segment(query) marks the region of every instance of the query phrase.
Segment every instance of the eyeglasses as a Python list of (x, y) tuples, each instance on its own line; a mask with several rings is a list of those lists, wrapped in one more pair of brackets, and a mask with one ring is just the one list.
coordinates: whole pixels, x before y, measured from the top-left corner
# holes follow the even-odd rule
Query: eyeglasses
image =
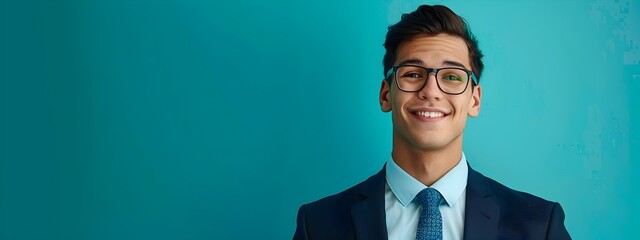
[(424, 88), (428, 80), (429, 75), (433, 73), (437, 81), (437, 85), (442, 92), (452, 95), (458, 95), (464, 92), (467, 88), (470, 78), (475, 84), (479, 83), (473, 72), (467, 69), (455, 67), (435, 68), (427, 68), (415, 65), (401, 65), (399, 66), (395, 66), (388, 71), (386, 75), (386, 79), (391, 80), (389, 78), (394, 72), (397, 85), (399, 89), (405, 92), (417, 92)]

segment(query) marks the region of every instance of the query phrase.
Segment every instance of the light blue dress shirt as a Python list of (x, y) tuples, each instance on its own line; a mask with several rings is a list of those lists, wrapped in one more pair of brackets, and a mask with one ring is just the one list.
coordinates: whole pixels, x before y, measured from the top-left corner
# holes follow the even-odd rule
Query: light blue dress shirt
[[(415, 239), (420, 213), (422, 207), (414, 199), (417, 194), (423, 189), (428, 187), (410, 175), (396, 164), (392, 158), (387, 162), (386, 169), (386, 178), (385, 199), (386, 221), (388, 236), (389, 240), (410, 239)], [(466, 195), (466, 189), (468, 174), (468, 167), (464, 152), (458, 164), (430, 187), (434, 188), (440, 192), (443, 197), (443, 201), (439, 207), (442, 215), (443, 229), (443, 240), (458, 240), (463, 238)]]

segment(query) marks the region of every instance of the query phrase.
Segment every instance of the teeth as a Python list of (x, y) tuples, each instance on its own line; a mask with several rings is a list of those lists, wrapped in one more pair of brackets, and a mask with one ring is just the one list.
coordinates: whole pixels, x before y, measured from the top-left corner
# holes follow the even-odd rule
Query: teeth
[(439, 117), (443, 117), (445, 115), (441, 112), (428, 112), (420, 111), (416, 113), (421, 116), (433, 118)]

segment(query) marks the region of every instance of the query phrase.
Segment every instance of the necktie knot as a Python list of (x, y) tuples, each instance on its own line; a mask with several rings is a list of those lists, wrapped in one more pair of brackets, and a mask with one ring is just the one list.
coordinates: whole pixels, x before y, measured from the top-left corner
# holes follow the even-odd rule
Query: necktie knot
[(419, 192), (416, 197), (419, 203), (424, 207), (430, 208), (434, 207), (437, 208), (440, 204), (442, 197), (442, 196), (439, 191), (433, 188), (426, 188)]

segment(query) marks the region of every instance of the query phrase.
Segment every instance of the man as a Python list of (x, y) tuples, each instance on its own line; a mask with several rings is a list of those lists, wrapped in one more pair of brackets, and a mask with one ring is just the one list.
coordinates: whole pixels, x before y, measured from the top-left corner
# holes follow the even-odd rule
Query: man
[(513, 190), (475, 171), (469, 166), (462, 150), (463, 134), (467, 116), (475, 117), (479, 114), (482, 96), (482, 91), (479, 82), (483, 68), (482, 57), (475, 38), (464, 20), (445, 6), (433, 6), (423, 5), (413, 12), (402, 16), (400, 22), (389, 27), (385, 42), (384, 73), (379, 98), (382, 112), (391, 112), (393, 125), (393, 142), (392, 157), (379, 172), (363, 182), (345, 191), (302, 206), (299, 211), (294, 239), (571, 239), (564, 225), (564, 213), (560, 205), (529, 194)]

